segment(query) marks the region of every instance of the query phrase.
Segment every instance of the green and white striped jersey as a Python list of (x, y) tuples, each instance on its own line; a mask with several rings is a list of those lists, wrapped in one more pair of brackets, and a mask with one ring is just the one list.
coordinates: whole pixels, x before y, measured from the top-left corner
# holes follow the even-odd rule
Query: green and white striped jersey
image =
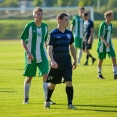
[(101, 53), (105, 51), (105, 49), (107, 53), (108, 52), (110, 51), (110, 48), (105, 46), (104, 42), (99, 38), (102, 36), (103, 36), (106, 41), (111, 45), (109, 46), (113, 48), (112, 42), (111, 39), (112, 32), (113, 26), (111, 23), (109, 25), (104, 22), (102, 22), (99, 28), (99, 32), (98, 35), (99, 39), (98, 44), (98, 52)]
[(74, 36), (75, 37), (79, 38), (83, 38), (84, 28), (83, 30), (84, 26), (84, 21), (82, 17), (81, 19), (81, 17), (77, 15), (73, 17), (72, 25), (74, 26), (73, 32)]
[[(34, 57), (34, 61), (36, 61), (36, 63), (42, 62), (43, 55), (44, 57), (46, 53), (45, 46), (45, 41), (47, 40), (48, 34), (48, 27), (45, 23), (41, 23), (41, 26), (39, 27), (36, 26), (34, 22), (29, 22), (31, 23), (28, 23), (25, 27), (21, 36), (21, 39), (25, 41), (30, 52)], [(28, 64), (31, 64), (31, 62), (32, 61), (28, 60)]]

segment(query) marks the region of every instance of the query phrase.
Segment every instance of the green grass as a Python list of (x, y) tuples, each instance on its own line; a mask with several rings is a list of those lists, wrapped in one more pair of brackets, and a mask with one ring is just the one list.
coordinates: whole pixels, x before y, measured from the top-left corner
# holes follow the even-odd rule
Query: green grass
[[(92, 66), (81, 66), (83, 65), (77, 66), (77, 67), (76, 71), (75, 69), (73, 75), (74, 95), (74, 99), (73, 101), (74, 105), (79, 109), (77, 110), (68, 110), (67, 107), (67, 103), (65, 89), (65, 84), (61, 84), (57, 85), (52, 97), (52, 100), (56, 102), (57, 104), (51, 106), (51, 109), (44, 109), (43, 106), (44, 98), (43, 94), (42, 77), (37, 78), (39, 77), (34, 78), (32, 84), (30, 92), (30, 104), (26, 105), (22, 105), (23, 97), (23, 83), (25, 78), (22, 76), (24, 65), (24, 58), (23, 49), (20, 43), (20, 40), (13, 40), (5, 41), (1, 40), (0, 43), (0, 117), (116, 117), (117, 115), (117, 80), (114, 80), (112, 71), (111, 60), (107, 57), (103, 64), (103, 75), (104, 75), (106, 79), (105, 80), (101, 80), (97, 79), (97, 60), (96, 63)], [(91, 52), (95, 57), (97, 57), (96, 48), (97, 40), (95, 40)], [(117, 40), (113, 40), (114, 46), (115, 46), (115, 50), (117, 50)], [(84, 53), (82, 59), (81, 63), (83, 64), (85, 61), (85, 55)]]

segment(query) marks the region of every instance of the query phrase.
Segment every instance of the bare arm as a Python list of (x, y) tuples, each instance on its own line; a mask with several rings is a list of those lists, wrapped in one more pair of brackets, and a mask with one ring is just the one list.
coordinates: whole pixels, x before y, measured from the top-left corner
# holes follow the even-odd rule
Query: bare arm
[(52, 50), (53, 50), (53, 46), (49, 45), (48, 47), (48, 51), (51, 63), (52, 68), (57, 68), (58, 66), (56, 62), (54, 60)]
[(71, 31), (73, 32), (74, 27), (71, 23), (70, 30)]
[(75, 69), (77, 65), (76, 54), (76, 50), (73, 44), (73, 42), (70, 46), (70, 48), (71, 54), (74, 60), (73, 65), (73, 69)]
[(100, 38), (108, 48), (109, 46), (110, 48), (110, 44), (105, 40), (103, 36), (100, 36)]
[(26, 42), (21, 39), (21, 43), (23, 47), (27, 54), (29, 60), (33, 60), (35, 58), (33, 56), (29, 51), (27, 47)]
[(91, 44), (93, 38), (94, 28), (91, 28), (91, 32), (90, 36), (88, 40), (88, 44)]

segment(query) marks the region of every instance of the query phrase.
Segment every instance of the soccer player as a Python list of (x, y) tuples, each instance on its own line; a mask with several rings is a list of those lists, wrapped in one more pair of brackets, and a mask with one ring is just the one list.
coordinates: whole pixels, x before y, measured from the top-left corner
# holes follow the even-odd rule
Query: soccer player
[(93, 60), (92, 61), (91, 65), (93, 65), (96, 60), (91, 54), (89, 51), (92, 47), (93, 37), (94, 29), (94, 25), (93, 21), (89, 18), (88, 13), (84, 13), (83, 15), (84, 21), (85, 19), (84, 26), (84, 30), (83, 45), (83, 50), (86, 54), (86, 61), (84, 65), (88, 65), (88, 61), (89, 57)]
[(47, 76), (49, 71), (49, 65), (47, 56), (45, 48), (45, 41), (47, 40), (48, 34), (48, 26), (44, 23), (42, 22), (43, 14), (43, 10), (41, 8), (37, 7), (33, 10), (33, 13), (34, 21), (31, 22), (26, 25), (21, 36), (21, 43), (25, 51), (25, 65), (24, 74), (22, 75), (26, 76), (26, 78), (24, 82), (24, 104), (28, 104), (29, 102), (29, 91), (31, 84), (32, 78), (36, 76), (36, 70), (38, 67), (39, 73), (39, 75), (43, 75), (43, 85), (45, 97), (45, 101), (46, 100), (47, 94), (47, 87), (48, 83), (46, 83)]
[(98, 46), (98, 50), (97, 48), (98, 55), (99, 61), (98, 59), (98, 64), (97, 68), (98, 72), (98, 78), (100, 79), (104, 79), (103, 75), (102, 74), (102, 65), (103, 61), (106, 57), (106, 52), (108, 55), (112, 60), (112, 66), (114, 75), (114, 79), (117, 79), (117, 67), (116, 60), (116, 56), (112, 42), (112, 37), (111, 39), (113, 26), (111, 22), (114, 18), (114, 16), (113, 11), (110, 10), (104, 13), (105, 21), (102, 22), (99, 28), (99, 33), (98, 37), (99, 35)]
[[(57, 84), (61, 83), (62, 76), (64, 78), (66, 85), (66, 92), (68, 100), (68, 109), (78, 109), (72, 105), (73, 95), (72, 75), (72, 69), (75, 69), (77, 64), (76, 59), (76, 53), (75, 49), (74, 44), (73, 45), (74, 39), (72, 33), (72, 32), (67, 29), (66, 29), (69, 23), (68, 16), (68, 15), (64, 13), (60, 13), (59, 15), (58, 13), (57, 19), (58, 27), (51, 31), (50, 34), (50, 38), (48, 44), (49, 55), (51, 63), (51, 69), (48, 76), (47, 81), (48, 82), (50, 82), (48, 86), (47, 101), (46, 99), (45, 105), (44, 103), (45, 108), (50, 108), (50, 104), (49, 101), (54, 90), (56, 85)], [(73, 65), (71, 62), (71, 57), (69, 52), (69, 48), (74, 61), (73, 60)]]
[(84, 21), (82, 17), (83, 12), (84, 14), (85, 8), (83, 7), (81, 8), (80, 8), (78, 12), (79, 12), (79, 14), (74, 16), (72, 21), (72, 25), (71, 25), (70, 29), (73, 33), (74, 37), (74, 43), (76, 50), (78, 63), (80, 66), (80, 62), (82, 55), (82, 43), (83, 33), (84, 29), (83, 31), (84, 23)]

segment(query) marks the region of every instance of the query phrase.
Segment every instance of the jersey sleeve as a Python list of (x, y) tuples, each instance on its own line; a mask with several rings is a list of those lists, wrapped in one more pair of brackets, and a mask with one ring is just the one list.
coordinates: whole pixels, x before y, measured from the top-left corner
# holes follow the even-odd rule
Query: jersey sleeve
[(102, 36), (104, 36), (103, 32), (104, 28), (103, 22), (101, 25), (100, 23), (99, 32), (99, 37)]
[(46, 26), (45, 29), (46, 33), (45, 34), (45, 43), (47, 41), (48, 37), (48, 26)]
[(90, 28), (94, 28), (94, 24), (92, 20), (90, 27)]
[(75, 17), (74, 15), (72, 22), (73, 27), (75, 24)]
[(74, 42), (74, 38), (72, 33), (70, 44), (72, 44)]
[(29, 29), (27, 24), (24, 29), (20, 38), (25, 41), (28, 39), (29, 31), (28, 32)]
[(54, 36), (51, 34), (50, 33), (48, 40), (48, 45), (52, 45), (53, 47), (54, 43)]

